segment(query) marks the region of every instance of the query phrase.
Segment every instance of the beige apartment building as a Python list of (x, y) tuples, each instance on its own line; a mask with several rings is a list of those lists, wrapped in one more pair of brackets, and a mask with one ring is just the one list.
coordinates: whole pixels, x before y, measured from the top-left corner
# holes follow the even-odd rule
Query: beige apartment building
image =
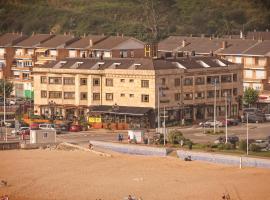
[[(69, 58), (58, 61), (39, 67), (33, 68), (33, 73), (35, 93), (34, 92), (35, 113), (45, 116), (60, 116), (66, 118), (84, 116), (101, 116), (101, 123), (116, 122), (122, 122), (130, 124), (139, 124), (140, 127), (155, 127), (157, 120), (157, 110), (160, 109), (161, 115), (165, 107), (166, 122), (172, 125), (179, 123), (182, 118), (193, 121), (213, 118), (213, 107), (215, 96), (217, 104), (217, 117), (224, 118), (225, 109), (224, 105), (225, 99), (225, 92), (230, 98), (228, 105), (229, 114), (232, 116), (238, 116), (240, 107), (239, 103), (242, 95), (242, 66), (214, 57), (193, 58), (188, 58), (167, 60), (159, 59), (110, 59), (106, 60), (94, 59), (87, 59)], [(216, 79), (216, 96), (214, 84)]]
[(172, 36), (164, 40), (159, 43), (159, 57), (181, 57), (189, 55), (197, 56), (204, 55), (215, 55), (234, 63), (243, 64), (243, 87), (246, 88), (250, 87), (260, 91), (260, 102), (270, 103), (270, 81), (269, 77), (270, 63), (270, 40), (264, 40), (269, 34), (269, 32), (250, 32), (247, 36), (247, 38), (241, 33), (238, 38), (234, 37), (223, 38), (203, 37), (194, 37)]

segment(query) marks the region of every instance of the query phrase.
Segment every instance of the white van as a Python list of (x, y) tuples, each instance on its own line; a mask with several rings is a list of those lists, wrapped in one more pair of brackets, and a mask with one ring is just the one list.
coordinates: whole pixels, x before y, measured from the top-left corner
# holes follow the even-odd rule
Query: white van
[(54, 124), (39, 124), (39, 129), (50, 129), (55, 130), (55, 128)]

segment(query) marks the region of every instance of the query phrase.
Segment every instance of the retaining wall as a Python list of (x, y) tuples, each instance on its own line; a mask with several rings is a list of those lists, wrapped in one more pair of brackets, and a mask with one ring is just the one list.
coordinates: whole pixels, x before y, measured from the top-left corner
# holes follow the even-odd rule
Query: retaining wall
[(90, 141), (91, 144), (95, 147), (95, 146), (98, 147), (111, 150), (116, 152), (130, 154), (140, 155), (159, 156), (166, 156), (169, 151), (169, 149), (163, 148), (150, 147), (137, 145), (123, 144), (107, 142), (97, 141)]
[(0, 145), (0, 150), (4, 150), (19, 149), (20, 147), (20, 142), (1, 142)]
[[(186, 151), (182, 150), (178, 150), (177, 153), (178, 157), (184, 160), (186, 157), (191, 156), (191, 160), (197, 160), (209, 162), (218, 163), (222, 164), (231, 165), (240, 166), (240, 160), (241, 156), (237, 156), (225, 155), (210, 153), (198, 152)], [(241, 162), (242, 160), (242, 167), (251, 167), (266, 168), (270, 168), (270, 160), (266, 159), (253, 158), (249, 157), (242, 157)]]

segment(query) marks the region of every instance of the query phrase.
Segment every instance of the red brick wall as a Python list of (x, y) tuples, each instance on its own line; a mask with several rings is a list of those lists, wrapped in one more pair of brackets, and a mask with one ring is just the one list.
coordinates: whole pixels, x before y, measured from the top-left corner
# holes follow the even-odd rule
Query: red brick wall
[[(126, 57), (131, 58), (131, 51), (135, 52), (134, 53), (134, 57), (132, 58), (143, 58), (144, 56), (144, 49), (128, 49), (130, 50), (126, 50), (128, 55), (128, 56)], [(120, 50), (112, 50), (112, 58), (120, 58)]]
[(6, 78), (10, 78), (12, 73), (11, 74), (11, 69), (14, 58), (15, 52), (15, 48), (11, 47), (6, 47), (5, 51), (6, 50), (5, 58), (6, 60), (6, 66), (4, 71), (4, 75)]

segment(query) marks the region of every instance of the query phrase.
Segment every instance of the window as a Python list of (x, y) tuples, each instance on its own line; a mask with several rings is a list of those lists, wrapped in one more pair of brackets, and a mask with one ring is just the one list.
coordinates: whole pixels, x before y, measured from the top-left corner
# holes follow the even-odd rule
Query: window
[(256, 70), (256, 79), (265, 79), (266, 75), (266, 72), (262, 70)]
[(225, 83), (230, 82), (232, 82), (232, 78), (231, 75), (222, 75), (221, 78), (221, 82)]
[(47, 77), (45, 76), (41, 76), (40, 78), (40, 82), (43, 83), (47, 83)]
[(94, 78), (93, 81), (93, 86), (100, 86), (100, 79), (98, 78)]
[(185, 78), (184, 81), (184, 85), (187, 86), (193, 85), (193, 78)]
[(80, 78), (80, 85), (87, 85), (87, 78)]
[(184, 100), (192, 100), (193, 98), (193, 93), (185, 93), (184, 96)]
[(204, 92), (198, 92), (196, 93), (195, 94), (195, 99), (204, 99)]
[(93, 99), (94, 101), (99, 100), (100, 100), (100, 93), (93, 93)]
[(87, 92), (81, 92), (80, 95), (80, 99), (83, 100), (87, 100)]
[(134, 51), (130, 51), (130, 57), (134, 58), (133, 57), (135, 56)]
[(47, 98), (47, 91), (43, 90), (41, 90), (41, 98)]
[(180, 101), (181, 99), (181, 94), (179, 93), (175, 93), (175, 101)]
[[(207, 91), (207, 98), (214, 98), (215, 94), (215, 91), (213, 90), (209, 90), (211, 91)], [(216, 90), (216, 97), (219, 97), (219, 90)]]
[(166, 83), (166, 79), (164, 78), (161, 79), (162, 85), (165, 85)]
[(121, 58), (125, 58), (128, 57), (128, 52), (125, 50), (120, 50), (120, 56)]
[(120, 94), (121, 97), (125, 97), (125, 94), (123, 93)]
[(64, 92), (64, 99), (75, 99), (75, 92)]
[(149, 95), (143, 94), (142, 93), (141, 100), (143, 102), (149, 102)]
[(132, 83), (134, 82), (134, 79), (130, 79), (129, 82)]
[(252, 78), (253, 76), (253, 71), (251, 70), (244, 70), (245, 74), (245, 78)]
[(213, 84), (216, 83), (214, 82), (219, 83), (219, 76), (208, 76), (207, 79), (207, 84)]
[(141, 80), (141, 87), (144, 88), (149, 88), (149, 80)]
[(109, 78), (106, 78), (106, 86), (113, 86), (113, 79)]
[(22, 76), (24, 80), (28, 80), (29, 78), (29, 74), (27, 73), (22, 73)]
[(56, 98), (54, 99), (62, 98), (62, 92), (60, 91), (49, 91), (49, 98)]
[(62, 84), (62, 78), (60, 77), (49, 77), (49, 84)]
[(120, 79), (120, 82), (124, 83), (125, 81), (125, 79)]
[(131, 94), (129, 95), (131, 99), (132, 98), (134, 97), (134, 94)]
[(181, 82), (180, 78), (175, 78), (174, 81), (174, 83), (177, 88), (178, 85), (179, 87)]
[(108, 101), (112, 101), (113, 99), (113, 93), (106, 93), (106, 100)]
[(237, 74), (233, 74), (233, 81), (236, 82), (237, 82)]
[(195, 80), (195, 84), (197, 85), (201, 85), (205, 84), (205, 78), (203, 77), (196, 77)]
[(235, 59), (235, 63), (237, 63), (241, 64), (242, 62), (242, 57), (236, 57)]
[(231, 89), (224, 89), (222, 90), (221, 91), (221, 96), (224, 97), (225, 97), (225, 93), (227, 93), (227, 97), (230, 96), (231, 96)]
[(233, 95), (236, 96), (237, 96), (237, 92), (238, 94), (237, 90), (238, 92), (237, 88), (233, 88)]
[(74, 85), (75, 83), (75, 78), (73, 77), (64, 77), (64, 85)]

